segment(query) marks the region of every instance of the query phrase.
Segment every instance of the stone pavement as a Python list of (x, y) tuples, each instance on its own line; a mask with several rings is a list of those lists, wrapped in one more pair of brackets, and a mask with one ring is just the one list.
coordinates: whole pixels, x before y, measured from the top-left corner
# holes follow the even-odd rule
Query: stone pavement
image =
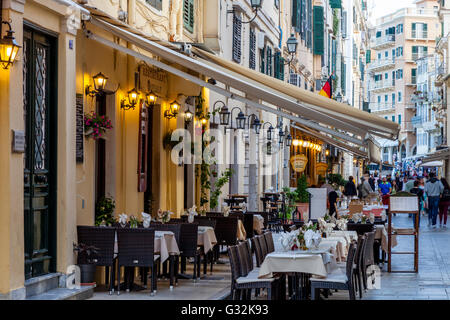
[[(363, 296), (364, 300), (450, 300), (450, 229), (445, 229), (437, 227), (437, 229), (431, 229), (428, 225), (427, 216), (422, 216), (419, 237), (419, 273), (387, 273), (387, 262), (382, 269), (381, 278), (381, 289), (376, 289), (368, 290)], [(413, 256), (398, 255), (394, 255), (393, 258), (392, 270), (409, 270), (413, 269)], [(393, 250), (404, 251), (413, 251), (413, 237), (409, 236), (398, 236), (398, 246)], [(413, 219), (403, 214), (399, 214), (392, 219), (395, 227), (411, 227)], [(348, 299), (348, 293), (344, 292), (334, 293), (330, 300)]]

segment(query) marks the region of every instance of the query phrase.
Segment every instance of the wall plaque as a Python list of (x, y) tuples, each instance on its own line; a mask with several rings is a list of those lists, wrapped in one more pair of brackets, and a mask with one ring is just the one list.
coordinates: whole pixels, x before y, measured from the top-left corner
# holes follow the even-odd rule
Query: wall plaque
[(13, 135), (12, 136), (12, 152), (17, 153), (25, 153), (25, 131), (21, 130), (12, 130)]
[(84, 100), (83, 94), (76, 94), (76, 162), (81, 164), (84, 160), (84, 107), (83, 98)]

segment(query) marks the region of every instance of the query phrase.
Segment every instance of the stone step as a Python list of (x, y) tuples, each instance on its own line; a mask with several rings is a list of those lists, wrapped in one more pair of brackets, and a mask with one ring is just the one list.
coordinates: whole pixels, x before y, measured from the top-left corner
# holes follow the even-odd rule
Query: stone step
[(25, 300), (85, 300), (90, 298), (93, 296), (94, 290), (95, 285), (88, 286), (83, 286), (79, 289), (55, 288), (37, 295), (30, 296)]
[(52, 273), (46, 275), (40, 276), (26, 280), (25, 282), (26, 298), (37, 295), (41, 294), (50, 290), (55, 289), (59, 287), (59, 278), (63, 275), (60, 273)]

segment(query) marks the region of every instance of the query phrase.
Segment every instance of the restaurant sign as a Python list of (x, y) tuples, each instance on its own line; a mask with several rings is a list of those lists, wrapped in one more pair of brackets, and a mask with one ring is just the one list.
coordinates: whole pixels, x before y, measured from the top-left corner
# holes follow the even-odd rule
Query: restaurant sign
[(292, 167), (295, 172), (300, 173), (304, 172), (306, 168), (306, 166), (308, 162), (308, 158), (304, 155), (298, 155), (291, 157), (290, 162)]
[(139, 65), (139, 89), (144, 92), (148, 92), (152, 91), (160, 96), (166, 96), (168, 88), (168, 74), (163, 70), (155, 67), (144, 65)]

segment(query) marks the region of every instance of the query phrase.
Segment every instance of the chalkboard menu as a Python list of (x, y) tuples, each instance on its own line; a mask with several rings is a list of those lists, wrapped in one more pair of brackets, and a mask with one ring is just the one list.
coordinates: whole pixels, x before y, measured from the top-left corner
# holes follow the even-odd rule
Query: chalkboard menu
[(76, 94), (76, 162), (79, 163), (84, 161), (84, 113), (83, 98), (84, 100), (83, 94)]

